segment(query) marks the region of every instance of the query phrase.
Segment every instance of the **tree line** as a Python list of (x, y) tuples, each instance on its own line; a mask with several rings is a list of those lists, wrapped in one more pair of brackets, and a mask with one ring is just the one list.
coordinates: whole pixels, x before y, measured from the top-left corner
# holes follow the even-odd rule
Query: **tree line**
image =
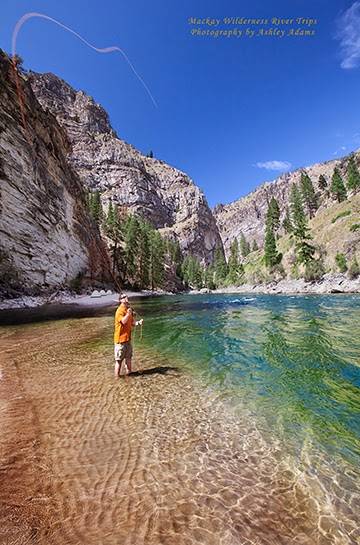
[[(290, 235), (294, 243), (295, 253), (295, 266), (303, 265), (305, 280), (315, 280), (323, 276), (325, 272), (321, 256), (315, 257), (316, 249), (312, 242), (312, 238), (307, 220), (313, 218), (319, 206), (319, 197), (315, 190), (311, 179), (306, 172), (302, 172), (299, 185), (293, 184), (290, 191), (289, 206), (286, 210), (282, 225), (284, 232)], [(360, 188), (360, 174), (355, 162), (355, 157), (351, 155), (348, 162), (346, 185), (337, 167), (335, 167), (329, 186), (324, 174), (319, 176), (318, 187), (327, 196), (331, 196), (340, 203), (347, 199), (348, 192), (357, 192)], [(276, 240), (280, 226), (280, 210), (278, 202), (273, 196), (269, 204), (266, 217), (265, 228), (264, 259), (266, 267), (275, 272), (277, 267), (281, 270), (282, 254), (278, 252)], [(340, 271), (345, 272), (348, 268), (344, 263), (345, 256), (337, 253), (336, 262)], [(359, 267), (355, 256), (349, 266), (350, 276), (357, 276)]]
[[(156, 289), (165, 287), (167, 274), (176, 276), (184, 287), (213, 289), (229, 285), (239, 285), (245, 282), (244, 260), (251, 253), (259, 250), (256, 240), (248, 241), (242, 232), (231, 243), (229, 257), (226, 261), (222, 247), (215, 250), (213, 262), (205, 267), (196, 256), (190, 255), (183, 256), (178, 241), (163, 237), (149, 222), (138, 216), (124, 212), (110, 201), (106, 214), (103, 209), (99, 191), (89, 192), (88, 205), (90, 213), (110, 242), (113, 275), (117, 275), (125, 285), (141, 289), (147, 288)], [(289, 234), (293, 242), (295, 258), (294, 268), (302, 267), (302, 273), (306, 280), (314, 280), (320, 278), (325, 272), (321, 256), (316, 256), (316, 249), (313, 243), (308, 222), (315, 214), (320, 205), (319, 197), (309, 176), (304, 170), (301, 174), (299, 184), (293, 184), (290, 191), (289, 204), (282, 213), (275, 197), (270, 198), (266, 215), (264, 243), (261, 260), (270, 274), (284, 272), (281, 264), (283, 256), (278, 250), (277, 242), (282, 234)], [(327, 197), (332, 197), (339, 202), (345, 201), (349, 192), (357, 192), (360, 188), (360, 175), (353, 155), (349, 157), (346, 182), (342, 177), (338, 168), (334, 169), (330, 182), (321, 174), (318, 180), (318, 189)], [(348, 270), (350, 275), (355, 276), (360, 272), (355, 257), (348, 266), (344, 254), (338, 254), (335, 259), (340, 271)]]
[(161, 236), (159, 232), (148, 221), (134, 214), (128, 214), (110, 200), (106, 214), (103, 209), (99, 190), (88, 194), (88, 205), (90, 214), (108, 240), (112, 264), (113, 277), (119, 278), (122, 284), (137, 289), (160, 289), (165, 286), (168, 273), (178, 277), (182, 282), (182, 271), (181, 266), (183, 259), (179, 242)]

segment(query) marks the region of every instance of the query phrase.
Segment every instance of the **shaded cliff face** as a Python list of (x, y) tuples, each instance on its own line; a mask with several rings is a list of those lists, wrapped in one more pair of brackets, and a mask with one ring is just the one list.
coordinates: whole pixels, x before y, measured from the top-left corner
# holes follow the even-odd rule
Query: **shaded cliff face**
[(105, 206), (110, 199), (147, 219), (164, 234), (170, 236), (175, 233), (183, 251), (195, 255), (205, 263), (209, 263), (212, 259), (217, 246), (223, 247), (216, 223), (203, 194), (200, 190), (186, 174), (159, 160), (146, 157), (130, 145), (118, 138), (111, 127), (106, 111), (82, 91), (77, 92), (65, 82), (52, 74), (39, 74), (31, 73), (28, 79), (41, 105), (52, 112), (66, 131), (72, 143), (72, 149), (69, 159), (82, 180), (91, 189), (100, 189)]
[(80, 273), (91, 280), (110, 281), (108, 258), (105, 248), (94, 225), (88, 216), (82, 183), (67, 160), (70, 145), (64, 130), (60, 127), (54, 116), (43, 110), (23, 76), (19, 76), (19, 91), (23, 104), (26, 126), (24, 130), (16, 87), (15, 75), (8, 57), (0, 51), (0, 228), (1, 235), (0, 248), (0, 292), (4, 295), (11, 295), (19, 291), (34, 293), (49, 288), (64, 287)]
[[(331, 178), (336, 166), (344, 178), (346, 174), (346, 166), (348, 158), (344, 158), (317, 164), (282, 175), (273, 181), (265, 183), (248, 195), (226, 205), (217, 205), (213, 211), (222, 239), (226, 255), (229, 255), (231, 242), (242, 232), (250, 243), (254, 240), (262, 247), (264, 241), (265, 221), (269, 201), (273, 196), (277, 199), (281, 212), (281, 221), (285, 218), (286, 208), (289, 204), (290, 191), (293, 183), (299, 184), (302, 171), (306, 172), (312, 180), (315, 190), (318, 194), (320, 205), (319, 212), (335, 204), (334, 200), (319, 189), (318, 182), (320, 174), (325, 176), (329, 187), (331, 183)], [(360, 165), (360, 151), (356, 151), (355, 158)]]

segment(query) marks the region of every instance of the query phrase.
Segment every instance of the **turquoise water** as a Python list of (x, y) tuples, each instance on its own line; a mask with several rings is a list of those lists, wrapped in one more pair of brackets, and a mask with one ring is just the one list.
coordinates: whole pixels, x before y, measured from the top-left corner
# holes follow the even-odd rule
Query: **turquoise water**
[[(115, 307), (48, 306), (41, 309), (12, 311), (0, 314), (0, 322), (11, 326), (0, 328), (2, 357), (0, 383), (2, 393), (0, 450), (9, 449), (0, 497), (6, 507), (0, 523), (8, 533), (19, 536), (17, 543), (133, 545), (360, 545), (360, 367), (360, 296), (261, 296), (212, 294), (133, 299), (132, 304), (145, 321), (142, 338), (138, 327), (134, 335), (134, 373), (118, 381), (113, 378), (113, 323)], [(24, 446), (18, 458), (13, 456), (13, 441)], [(37, 540), (31, 534), (34, 519), (39, 532)]]
[(360, 441), (360, 297), (356, 295), (302, 296), (271, 296), (215, 295), (188, 295), (144, 300), (135, 305), (145, 319), (145, 324), (142, 342), (189, 369), (236, 411), (246, 411), (255, 416), (264, 433), (281, 439), (289, 450), (296, 458), (305, 444), (311, 443), (312, 447), (334, 461), (345, 460), (355, 467), (359, 465)]

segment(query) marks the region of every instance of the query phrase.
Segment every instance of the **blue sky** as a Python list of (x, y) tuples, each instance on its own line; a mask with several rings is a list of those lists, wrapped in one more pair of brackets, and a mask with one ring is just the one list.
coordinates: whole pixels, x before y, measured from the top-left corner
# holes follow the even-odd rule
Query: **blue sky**
[[(75, 37), (49, 21), (34, 18), (25, 23), (18, 36), (17, 51), (23, 57), (25, 67), (40, 72), (51, 71), (63, 78), (76, 88), (85, 90), (109, 112), (111, 122), (120, 137), (146, 153), (151, 149), (155, 156), (188, 173), (205, 193), (211, 206), (232, 201), (248, 193), (261, 183), (275, 178), (282, 172), (344, 155), (360, 146), (360, 0), (321, 0), (263, 1), (255, 0), (219, 1), (185, 0), (174, 2), (167, 0), (134, 0), (130, 2), (82, 0), (2, 0), (0, 29), (0, 47), (9, 52), (11, 48), (11, 33), (16, 22), (25, 12), (41, 12), (72, 28), (97, 47), (118, 46), (124, 50), (150, 90), (157, 104), (156, 108), (146, 91), (119, 53), (99, 54), (87, 47)], [(219, 37), (191, 35), (191, 30), (262, 29), (299, 29), (315, 30), (314, 36), (261, 36)], [(268, 19), (268, 24), (224, 26), (223, 17)], [(220, 19), (219, 25), (189, 24), (190, 17)], [(275, 26), (272, 17), (295, 19), (294, 23)], [(298, 17), (316, 19), (317, 23), (310, 26), (295, 22)]]

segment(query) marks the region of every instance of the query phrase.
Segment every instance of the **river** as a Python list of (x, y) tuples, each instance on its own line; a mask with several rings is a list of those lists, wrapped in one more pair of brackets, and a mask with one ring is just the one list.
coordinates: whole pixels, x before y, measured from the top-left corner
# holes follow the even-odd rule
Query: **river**
[(355, 545), (359, 542), (360, 480), (360, 295), (297, 296), (229, 295), (186, 295), (136, 299), (132, 304), (144, 321), (143, 333), (136, 329), (134, 371), (128, 378), (113, 379), (113, 307), (91, 309), (65, 305), (38, 309), (1, 312), (0, 417), (1, 433), (0, 543), (28, 544), (221, 545)]

